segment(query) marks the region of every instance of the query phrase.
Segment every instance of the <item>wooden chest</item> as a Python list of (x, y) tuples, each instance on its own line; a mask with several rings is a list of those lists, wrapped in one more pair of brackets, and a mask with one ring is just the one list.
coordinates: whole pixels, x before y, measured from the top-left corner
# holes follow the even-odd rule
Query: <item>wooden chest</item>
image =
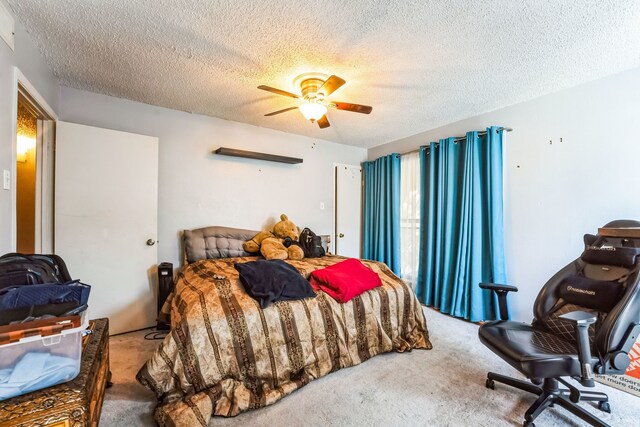
[(105, 388), (110, 378), (108, 342), (108, 319), (99, 319), (90, 321), (90, 325), (93, 332), (87, 338), (82, 354), (80, 374), (72, 381), (0, 402), (0, 427), (15, 426), (62, 427), (97, 426), (99, 422)]

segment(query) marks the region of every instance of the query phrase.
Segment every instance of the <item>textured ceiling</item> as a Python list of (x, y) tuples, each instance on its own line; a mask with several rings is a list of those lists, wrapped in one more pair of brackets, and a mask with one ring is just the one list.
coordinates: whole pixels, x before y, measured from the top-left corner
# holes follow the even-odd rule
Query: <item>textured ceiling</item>
[[(491, 0), (481, 1), (445, 0), (400, 1), (378, 0), (338, 1), (246, 0), (7, 0), (34, 40), (62, 85), (134, 100), (363, 147), (374, 146), (640, 65), (640, 0)], [(335, 74), (348, 81), (331, 99), (373, 105), (370, 116), (332, 110), (328, 116), (333, 126), (323, 130), (304, 120), (299, 112), (293, 111), (272, 117), (262, 117), (266, 113), (293, 105), (297, 101), (258, 90), (256, 86), (263, 84), (293, 91), (292, 80), (296, 75), (312, 71)]]

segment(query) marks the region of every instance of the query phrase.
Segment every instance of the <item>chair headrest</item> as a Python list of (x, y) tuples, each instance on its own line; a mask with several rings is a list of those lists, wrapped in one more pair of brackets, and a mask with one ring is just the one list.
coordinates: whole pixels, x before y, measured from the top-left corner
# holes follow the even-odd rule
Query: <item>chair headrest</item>
[[(585, 249), (580, 258), (585, 262), (593, 264), (616, 266), (630, 268), (634, 266), (640, 252), (640, 243), (636, 242), (638, 239), (615, 238), (611, 238), (599, 235), (585, 234), (584, 239)], [(622, 219), (612, 221), (604, 225), (602, 228), (640, 228), (640, 221)]]

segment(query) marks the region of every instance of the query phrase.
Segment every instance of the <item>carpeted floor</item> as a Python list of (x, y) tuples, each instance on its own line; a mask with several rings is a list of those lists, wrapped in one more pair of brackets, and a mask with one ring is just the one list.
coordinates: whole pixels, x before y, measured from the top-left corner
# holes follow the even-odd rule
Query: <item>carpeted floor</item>
[[(213, 418), (210, 426), (260, 426), (266, 424), (288, 426), (521, 426), (524, 412), (534, 401), (533, 395), (498, 384), (494, 392), (484, 387), (486, 372), (490, 370), (510, 375), (517, 375), (515, 371), (484, 347), (478, 340), (476, 325), (446, 316), (429, 309), (425, 309), (429, 329), (434, 347), (432, 351), (420, 350), (402, 354), (393, 353), (376, 356), (363, 364), (336, 372), (313, 382), (271, 406), (242, 414), (234, 418)], [(154, 396), (135, 381), (135, 374), (160, 341), (143, 340), (144, 336), (149, 330), (111, 337), (110, 346), (114, 386), (106, 392), (101, 425), (108, 427), (153, 426)], [(640, 398), (598, 384), (595, 389), (608, 392), (613, 414), (602, 413), (589, 403), (581, 404), (613, 426), (636, 426), (640, 415)], [(535, 420), (538, 427), (586, 425), (576, 421), (564, 410), (556, 407), (546, 411)]]

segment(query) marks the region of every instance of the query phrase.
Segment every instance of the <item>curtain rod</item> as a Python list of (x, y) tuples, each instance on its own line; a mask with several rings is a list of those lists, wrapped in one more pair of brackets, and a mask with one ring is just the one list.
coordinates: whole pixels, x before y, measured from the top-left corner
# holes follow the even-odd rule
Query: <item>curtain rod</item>
[[(401, 156), (417, 152), (421, 151), (420, 150), (420, 148), (402, 153), (400, 153), (400, 157)], [(513, 129), (508, 127), (500, 127), (499, 130), (504, 130), (505, 132), (509, 132), (513, 131)], [(454, 143), (455, 142), (461, 141), (466, 139), (466, 135), (461, 137), (457, 137), (454, 139)], [(479, 136), (480, 135), (486, 135), (487, 131), (485, 130), (483, 131), (478, 131)], [(437, 145), (440, 143), (436, 142), (435, 144)]]

